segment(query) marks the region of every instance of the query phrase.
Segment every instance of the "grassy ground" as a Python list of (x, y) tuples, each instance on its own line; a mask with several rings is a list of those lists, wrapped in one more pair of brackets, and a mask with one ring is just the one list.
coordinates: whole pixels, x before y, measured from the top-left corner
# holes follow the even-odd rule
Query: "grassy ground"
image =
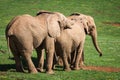
[[(74, 12), (78, 12), (93, 16), (95, 20), (97, 26), (98, 34), (98, 39), (99, 45), (103, 53), (103, 57), (99, 58), (98, 54), (94, 48), (90, 37), (88, 36), (87, 35), (85, 46), (85, 64), (88, 65), (101, 66), (114, 67), (119, 68), (120, 66), (120, 25), (114, 25), (110, 23), (120, 23), (120, 1), (118, 0), (71, 0), (68, 1), (68, 0), (42, 0), (0, 0), (0, 80), (47, 80), (120, 80), (120, 72), (110, 72), (90, 71), (86, 70), (72, 71), (68, 72), (62, 71), (62, 68), (59, 68), (55, 70), (55, 74), (54, 75), (50, 75), (43, 73), (33, 74), (21, 73), (15, 72), (15, 66), (14, 61), (13, 59), (9, 59), (9, 55), (7, 51), (7, 47), (5, 37), (5, 28), (9, 21), (15, 16), (23, 14), (29, 14), (34, 16), (39, 10), (43, 10), (56, 11), (60, 12), (67, 16), (72, 13)], [(34, 51), (33, 54), (33, 61), (36, 62), (36, 55)]]

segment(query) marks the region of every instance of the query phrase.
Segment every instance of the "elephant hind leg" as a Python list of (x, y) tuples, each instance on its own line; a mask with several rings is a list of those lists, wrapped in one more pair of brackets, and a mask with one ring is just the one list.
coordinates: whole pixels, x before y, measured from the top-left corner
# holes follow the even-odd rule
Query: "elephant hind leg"
[(43, 72), (44, 70), (43, 71), (44, 65), (44, 49), (43, 49), (40, 47), (36, 48), (36, 49), (38, 61), (38, 65), (37, 69), (39, 72)]
[(70, 65), (71, 69), (73, 69), (75, 62), (76, 55), (76, 51), (72, 51), (74, 52), (71, 52), (71, 61)]
[(71, 71), (71, 69), (68, 62), (68, 57), (70, 57), (66, 55), (70, 53), (69, 52), (63, 51), (62, 60), (63, 58), (64, 70), (67, 71)]
[(16, 45), (14, 44), (16, 44), (14, 40), (15, 40), (14, 37), (10, 37), (9, 42), (10, 49), (14, 57), (16, 66), (16, 71), (19, 72), (24, 72), (24, 71), (20, 57), (20, 54), (18, 50)]
[(19, 72), (24, 72), (24, 69), (22, 63), (20, 59), (20, 56), (16, 55), (14, 55), (14, 57), (16, 65), (16, 71)]
[(83, 49), (82, 53), (79, 64), (80, 67), (84, 66), (84, 51)]
[(79, 70), (81, 68), (79, 66), (80, 60), (82, 56), (83, 46), (85, 46), (81, 43), (77, 49), (76, 57), (75, 62), (74, 68), (75, 70)]
[[(31, 57), (33, 48), (32, 47), (32, 42), (31, 41), (27, 41), (26, 38), (24, 41), (24, 39), (20, 41), (20, 39), (19, 41), (17, 37), (16, 37), (12, 40), (14, 41), (14, 45), (16, 49), (15, 48), (16, 52), (19, 52), (16, 54), (14, 54), (16, 58), (16, 60), (19, 60), (20, 58), (19, 59), (20, 55), (25, 58), (26, 61), (28, 65), (28, 69), (30, 73), (37, 73), (37, 71), (32, 61)], [(16, 64), (19, 64), (17, 62), (19, 61), (16, 61)], [(12, 45), (12, 44), (11, 43), (11, 45)], [(17, 55), (17, 56), (16, 57), (16, 55)], [(20, 62), (19, 63), (20, 65)], [(18, 67), (18, 66), (17, 65), (17, 67)], [(22, 67), (22, 66), (21, 65), (21, 67)]]
[(29, 51), (25, 50), (23, 54), (24, 58), (25, 57), (28, 67), (28, 69), (29, 73), (33, 73), (33, 74), (38, 72), (35, 67), (32, 61), (31, 57), (32, 51)]

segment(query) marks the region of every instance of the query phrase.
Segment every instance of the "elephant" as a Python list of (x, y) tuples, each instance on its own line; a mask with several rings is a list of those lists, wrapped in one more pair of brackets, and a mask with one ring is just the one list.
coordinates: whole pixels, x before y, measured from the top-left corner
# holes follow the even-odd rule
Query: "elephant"
[[(71, 70), (71, 68), (70, 67), (72, 67), (72, 69), (73, 69), (78, 70), (80, 69), (79, 63), (80, 65), (84, 65), (84, 61), (83, 63), (84, 57), (84, 49), (83, 51), (85, 39), (86, 35), (90, 35), (92, 38), (92, 39), (94, 46), (98, 52), (101, 57), (102, 55), (102, 53), (98, 45), (97, 40), (97, 31), (95, 23), (93, 17), (86, 15), (78, 13), (74, 13), (67, 17), (69, 20), (73, 21), (74, 24), (70, 27), (72, 27), (72, 29), (67, 29), (61, 32), (61, 33), (60, 37), (57, 37), (56, 42), (56, 52), (57, 56), (59, 55), (63, 61), (64, 69), (67, 71)], [(71, 65), (71, 66), (69, 66), (69, 62)]]
[[(43, 58), (41, 56), (43, 51), (41, 46), (44, 46), (44, 42), (47, 36), (51, 37), (54, 41), (54, 39), (60, 36), (62, 30), (69, 28), (70, 28), (68, 19), (61, 13), (57, 12), (52, 12), (41, 10), (36, 16), (32, 16), (28, 14), (20, 15), (13, 18), (8, 24), (5, 31), (6, 38), (8, 46), (10, 49), (14, 57), (16, 66), (16, 71), (19, 72), (24, 72), (24, 69), (22, 64), (21, 57), (22, 57), (26, 60), (28, 67), (28, 72), (31, 73), (36, 73), (38, 72), (33, 63), (31, 58), (32, 56), (32, 51), (35, 49), (37, 52), (37, 54), (40, 60), (41, 59)], [(53, 57), (54, 53), (51, 51), (49, 51), (46, 53), (47, 57), (47, 65), (46, 72), (50, 74), (53, 73), (52, 66), (53, 61)], [(53, 47), (55, 45), (51, 43)], [(41, 63), (42, 61), (38, 62)], [(45, 47), (47, 47), (46, 45)]]

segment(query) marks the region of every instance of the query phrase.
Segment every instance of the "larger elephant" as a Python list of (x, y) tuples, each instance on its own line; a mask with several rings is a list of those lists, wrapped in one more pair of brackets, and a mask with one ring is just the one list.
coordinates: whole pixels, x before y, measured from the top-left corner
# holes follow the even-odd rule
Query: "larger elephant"
[(80, 60), (84, 57), (81, 55), (85, 55), (83, 53), (84, 44), (86, 35), (90, 35), (92, 38), (93, 43), (100, 56), (102, 56), (102, 53), (99, 47), (98, 48), (97, 37), (97, 31), (96, 26), (94, 20), (91, 16), (84, 15), (84, 14), (75, 13), (68, 17), (68, 19), (72, 21), (73, 21), (74, 24), (71, 27), (73, 28), (69, 30), (70, 29), (63, 31), (62, 30), (61, 36), (57, 38), (56, 43), (56, 54), (62, 57), (63, 62), (64, 66), (65, 71), (66, 70), (70, 70), (70, 67), (68, 61), (72, 64), (73, 64), (73, 68), (77, 70), (77, 69), (81, 68), (79, 66), (79, 64), (83, 64), (83, 60)]
[[(16, 67), (16, 71), (20, 72), (24, 72), (24, 70), (21, 61), (21, 56), (24, 57), (28, 65), (28, 71), (31, 73), (36, 73), (38, 72), (34, 65), (32, 61), (31, 56), (33, 49), (37, 49), (36, 50), (39, 56), (40, 54), (41, 56), (41, 51), (38, 49), (41, 49), (42, 44), (48, 35), (49, 36), (53, 38), (57, 38), (56, 37), (60, 36), (61, 30), (65, 29), (69, 26), (68, 23), (69, 23), (66, 18), (63, 14), (56, 12), (52, 12), (42, 11), (38, 13), (37, 16), (33, 17), (33, 16), (27, 14), (19, 16), (17, 16), (11, 20), (9, 24), (8, 24), (5, 32), (7, 41), (11, 51), (13, 53), (15, 61)], [(53, 52), (48, 52), (47, 55), (48, 56), (47, 59), (48, 60), (46, 72), (50, 73), (54, 72), (52, 70), (53, 56)]]

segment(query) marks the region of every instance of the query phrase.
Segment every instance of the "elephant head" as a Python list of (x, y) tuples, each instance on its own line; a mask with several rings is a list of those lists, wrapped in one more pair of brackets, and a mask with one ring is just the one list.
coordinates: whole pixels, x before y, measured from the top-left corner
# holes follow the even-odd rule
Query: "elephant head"
[(39, 15), (43, 13), (47, 13), (51, 15), (47, 16), (46, 21), (48, 32), (49, 36), (55, 38), (60, 36), (60, 32), (64, 29), (71, 29), (70, 25), (71, 26), (70, 22), (71, 23), (64, 15), (58, 12), (52, 12), (41, 10), (43, 11), (41, 11), (38, 13), (36, 14)]
[(91, 36), (92, 38), (93, 43), (100, 56), (102, 56), (102, 53), (98, 45), (97, 38), (97, 31), (95, 23), (93, 18), (90, 16), (78, 13), (74, 13), (70, 15), (72, 16), (76, 16), (76, 18), (78, 21), (79, 19), (81, 23), (82, 21), (84, 29), (86, 33), (87, 34)]

